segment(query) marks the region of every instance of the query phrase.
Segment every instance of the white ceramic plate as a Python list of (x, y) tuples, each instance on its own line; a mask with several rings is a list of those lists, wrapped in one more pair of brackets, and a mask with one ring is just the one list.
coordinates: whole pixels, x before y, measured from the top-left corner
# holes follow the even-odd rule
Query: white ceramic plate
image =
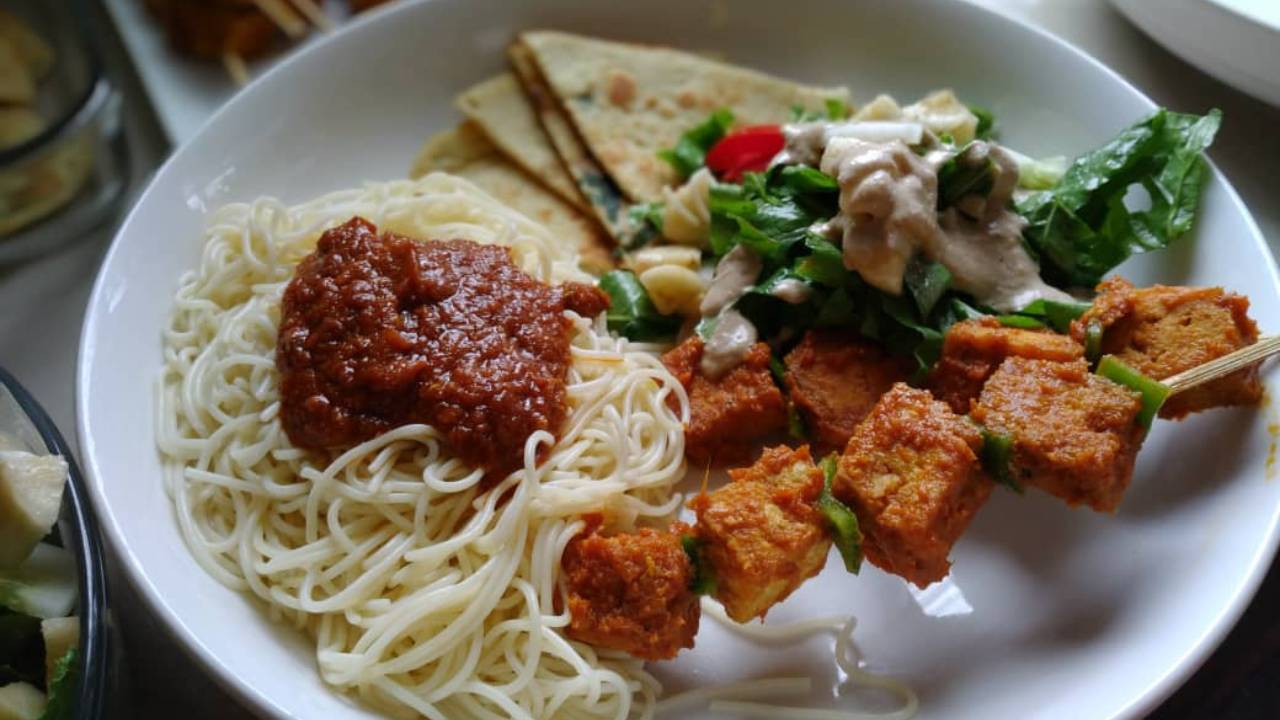
[[(944, 84), (997, 112), (1006, 142), (1032, 154), (1074, 154), (1095, 146), (1152, 109), (1150, 101), (1112, 72), (1060, 40), (961, 3), (735, 2), (664, 0), (653, 3), (438, 1), (403, 5), (357, 22), (330, 40), (295, 56), (238, 96), (160, 171), (117, 236), (96, 284), (84, 329), (78, 379), (79, 436), (98, 511), (133, 580), (176, 635), (214, 675), (262, 713), (283, 717), (358, 718), (367, 714), (325, 688), (316, 674), (309, 639), (271, 623), (255, 604), (213, 581), (188, 557), (162, 487), (152, 428), (160, 339), (178, 276), (198, 263), (204, 214), (216, 206), (269, 193), (292, 203), (367, 180), (402, 177), (426, 134), (454, 123), (453, 94), (503, 67), (503, 47), (519, 28), (551, 27), (720, 52), (733, 61), (814, 83), (848, 83), (863, 100), (884, 89), (906, 99)], [(856, 578), (832, 567), (769, 615), (771, 622), (852, 611), (862, 620), (856, 637), (872, 668), (906, 679), (921, 693), (921, 717), (1103, 718), (1140, 716), (1173, 690), (1212, 650), (1248, 603), (1276, 548), (1280, 484), (1270, 477), (1269, 409), (1215, 411), (1180, 424), (1160, 423), (1144, 449), (1130, 494), (1114, 518), (1069, 509), (1041, 494), (996, 493), (957, 548), (950, 595), (918, 601), (901, 581), (870, 568)], [(1199, 231), (1170, 251), (1132, 261), (1123, 271), (1138, 282), (1224, 284), (1249, 295), (1262, 328), (1280, 329), (1280, 296), (1273, 262), (1249, 214), (1216, 170), (1204, 193)], [(815, 672), (821, 682), (833, 677), (829, 639), (784, 649), (752, 646), (706, 620), (695, 650), (656, 668), (671, 689), (774, 673)]]
[(1160, 2), (1145, 0), (1111, 0), (1114, 5), (1145, 32), (1171, 52), (1225, 83), (1274, 105), (1280, 106), (1280, 3), (1275, 0), (1164, 0)]

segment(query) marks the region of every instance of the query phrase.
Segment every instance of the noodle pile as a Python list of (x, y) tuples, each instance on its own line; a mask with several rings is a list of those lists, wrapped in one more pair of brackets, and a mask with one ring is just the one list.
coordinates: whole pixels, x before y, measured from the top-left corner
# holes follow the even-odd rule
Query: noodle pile
[[(510, 246), (516, 264), (534, 277), (551, 283), (591, 280), (576, 267), (576, 255), (543, 229), (457, 177), (435, 174), (418, 181), (399, 181), (340, 192), (291, 208), (271, 199), (225, 207), (212, 216), (200, 268), (182, 279), (169, 329), (164, 334), (158, 434), (170, 494), (185, 541), (202, 567), (225, 585), (251, 593), (269, 605), (272, 615), (305, 630), (315, 639), (318, 668), (326, 682), (395, 717), (514, 717), (619, 718), (651, 716), (659, 688), (638, 659), (568, 640), (557, 631), (569, 623), (568, 613), (555, 607), (556, 579), (562, 550), (583, 525), (579, 515), (604, 509), (622, 529), (673, 515), (682, 499), (672, 489), (684, 473), (682, 415), (688, 415), (685, 392), (650, 351), (607, 334), (602, 322), (575, 317), (568, 387), (569, 418), (559, 441), (542, 431), (526, 442), (524, 467), (485, 492), (480, 487), (483, 472), (451, 458), (438, 433), (424, 424), (399, 427), (341, 453), (322, 453), (291, 448), (279, 421), (279, 378), (273, 361), (281, 297), (297, 262), (312, 250), (320, 233), (359, 214), (382, 229), (420, 238), (455, 238)], [(540, 466), (533, 462), (543, 444), (553, 446)], [(666, 405), (674, 394), (681, 413)]]

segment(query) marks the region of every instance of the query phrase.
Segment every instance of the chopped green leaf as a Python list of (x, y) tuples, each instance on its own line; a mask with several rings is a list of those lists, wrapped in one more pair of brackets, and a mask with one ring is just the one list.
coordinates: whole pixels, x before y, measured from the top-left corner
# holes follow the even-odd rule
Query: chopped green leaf
[(72, 647), (55, 663), (47, 691), (48, 703), (39, 720), (71, 720), (75, 715), (75, 692), (78, 669), (77, 661), (78, 651), (77, 647)]
[(837, 454), (831, 453), (821, 461), (820, 466), (824, 474), (824, 486), (816, 505), (827, 521), (832, 537), (833, 543), (841, 555), (847, 571), (855, 574), (859, 573), (863, 558), (861, 546), (862, 537), (856, 515), (830, 492), (837, 468)]
[(654, 306), (647, 293), (633, 272), (625, 270), (614, 270), (601, 277), (598, 285), (610, 297), (610, 306), (606, 316), (609, 330), (635, 341), (654, 341), (670, 339), (679, 328), (681, 321), (678, 317), (661, 315)]
[(928, 317), (934, 308), (949, 288), (952, 278), (951, 272), (942, 264), (916, 255), (908, 265), (903, 281), (915, 302), (921, 317)]
[(841, 120), (847, 118), (852, 113), (852, 108), (841, 99), (831, 98), (824, 101), (827, 117), (827, 119), (834, 120)]
[(979, 152), (976, 145), (969, 143), (960, 149), (940, 167), (937, 173), (938, 192), (937, 206), (940, 211), (954, 205), (967, 195), (977, 195), (985, 197), (991, 192), (1000, 171), (999, 167), (987, 154)]
[(1135, 420), (1142, 429), (1149, 429), (1160, 408), (1171, 393), (1170, 389), (1167, 385), (1148, 377), (1111, 355), (1105, 355), (1100, 361), (1096, 371), (1097, 374), (1114, 382), (1137, 392), (1141, 395), (1142, 408)]
[(682, 546), (690, 561), (693, 571), (693, 576), (689, 589), (697, 595), (715, 595), (717, 584), (713, 569), (702, 555), (702, 542), (696, 537), (692, 535), (686, 535), (681, 538)]
[(724, 136), (733, 123), (734, 117), (731, 111), (722, 108), (714, 112), (707, 120), (684, 133), (674, 148), (659, 152), (659, 157), (668, 162), (676, 171), (682, 179), (686, 179), (704, 165), (706, 152)]
[(981, 106), (973, 105), (968, 105), (970, 112), (974, 114), (978, 121), (975, 130), (975, 138), (984, 140), (992, 138), (996, 131), (994, 114), (989, 110)]
[(981, 433), (983, 443), (980, 453), (980, 461), (984, 470), (996, 481), (1019, 493), (1023, 493), (1023, 487), (1017, 480), (1012, 467), (1013, 451), (1013, 439), (1010, 435), (982, 428)]
[(797, 193), (826, 192), (838, 192), (839, 187), (835, 178), (812, 167), (801, 165), (786, 165), (779, 172), (779, 177), (783, 187)]
[(797, 276), (833, 288), (841, 288), (847, 280), (849, 272), (844, 266), (842, 251), (831, 242), (824, 238), (813, 234), (807, 234), (803, 243), (812, 253), (798, 259), (793, 267)]
[[(1041, 259), (1042, 271), (1051, 282), (1061, 285), (1094, 286), (1106, 273), (1134, 253), (1161, 249), (1191, 229), (1207, 169), (1202, 153), (1211, 143), (1221, 123), (1221, 112), (1215, 109), (1203, 117), (1161, 110), (1121, 132), (1116, 138), (1101, 147), (1076, 159), (1053, 189), (1033, 193), (1017, 203), (1017, 210), (1029, 221), (1024, 236)], [(1149, 209), (1131, 209), (1125, 200), (1134, 186), (1141, 187), (1151, 200)]]

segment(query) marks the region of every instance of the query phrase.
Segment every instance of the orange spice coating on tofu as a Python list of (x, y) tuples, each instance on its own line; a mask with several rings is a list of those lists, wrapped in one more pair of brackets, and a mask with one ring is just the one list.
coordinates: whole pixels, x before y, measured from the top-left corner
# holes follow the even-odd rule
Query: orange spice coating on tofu
[(954, 323), (948, 330), (944, 340), (942, 352), (928, 379), (928, 385), (938, 399), (948, 403), (957, 414), (969, 413), (971, 401), (977, 399), (986, 381), (1007, 357), (1063, 361), (1082, 358), (1084, 351), (1079, 341), (1047, 330), (1030, 330), (1003, 326), (994, 316)]
[(1010, 358), (990, 377), (978, 401), (974, 403), (971, 417), (989, 430), (1010, 435), (1013, 441), (1012, 466), (1016, 479), (1060, 497), (1070, 505), (1087, 505), (1098, 511), (1111, 512), (1117, 508), (1131, 478), (1144, 433), (1135, 420), (1141, 408), (1140, 394), (1090, 372), (1086, 361), (1058, 362)]
[(884, 395), (855, 431), (840, 461), (832, 493), (855, 511), (863, 537), (863, 550), (868, 560), (886, 571), (900, 576), (922, 588), (948, 575), (950, 551), (994, 486), (983, 473), (978, 456), (983, 440), (977, 427), (926, 392), (899, 383)]
[(761, 458), (750, 467), (730, 470), (731, 482), (712, 492), (699, 495), (689, 503), (697, 515), (696, 531), (701, 544), (701, 558), (710, 565), (716, 579), (715, 597), (722, 602), (728, 615), (739, 623), (764, 616), (769, 608), (788, 597), (806, 580), (815, 575), (824, 567), (831, 543), (822, 514), (814, 507), (823, 487), (823, 473), (814, 463), (807, 446), (797, 449), (781, 446), (764, 450)]
[[(1147, 376), (1161, 380), (1257, 342), (1258, 328), (1248, 314), (1249, 302), (1247, 298), (1216, 287), (1183, 287), (1158, 285), (1146, 288), (1136, 288), (1124, 278), (1111, 278), (1098, 286), (1099, 295), (1088, 312), (1074, 322), (1071, 329), (1073, 336), (1082, 341), (1092, 320), (1103, 327), (1102, 352), (1116, 357)], [(1257, 364), (1230, 375), (1171, 397), (1160, 410), (1160, 417), (1174, 419), (1211, 407), (1256, 404), (1262, 399), (1262, 389)]]
[(758, 343), (749, 350), (742, 362), (718, 379), (708, 379), (699, 371), (704, 342), (694, 335), (663, 356), (662, 362), (682, 384), (689, 396), (690, 418), (685, 427), (686, 456), (700, 465), (710, 462), (721, 465), (745, 461), (753, 455), (759, 440), (786, 427), (787, 420), (785, 399), (773, 380), (769, 367), (770, 351), (768, 344)]
[(665, 532), (645, 528), (637, 532), (603, 536), (593, 530), (575, 537), (566, 548), (561, 561), (571, 619), (565, 633), (570, 637), (596, 646), (625, 651), (638, 658), (657, 660), (673, 658), (680, 649), (693, 647), (700, 616), (699, 600), (690, 588), (693, 577), (692, 565), (681, 543), (681, 536), (693, 532), (687, 525), (677, 523)]
[(878, 346), (850, 332), (835, 330), (810, 330), (785, 358), (785, 382), (791, 399), (802, 414), (811, 437), (821, 448), (843, 449), (856, 426), (895, 382), (907, 381), (912, 371), (911, 363), (902, 358), (891, 356)]

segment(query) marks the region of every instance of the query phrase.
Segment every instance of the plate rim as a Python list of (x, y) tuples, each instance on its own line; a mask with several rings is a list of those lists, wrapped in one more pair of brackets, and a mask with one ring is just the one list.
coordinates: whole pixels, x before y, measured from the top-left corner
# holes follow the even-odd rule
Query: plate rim
[[(359, 17), (326, 37), (293, 52), (234, 94), (164, 161), (135, 200), (115, 233), (95, 275), (80, 333), (75, 374), (75, 428), (92, 505), (99, 518), (105, 541), (122, 560), (126, 578), (181, 648), (251, 713), (285, 718), (290, 716), (273, 699), (243, 683), (233, 668), (213, 653), (165, 600), (130, 547), (104, 487), (89, 423), (93, 342), (106, 300), (107, 268), (113, 263), (128, 229), (138, 220), (140, 209), (179, 158), (260, 86), (310, 59), (333, 41), (370, 25), (395, 22), (396, 18), (435, 0), (408, 0)], [(1111, 716), (1115, 720), (1143, 717), (1155, 709), (1199, 669), (1232, 630), (1256, 595), (1280, 546), (1280, 505), (1271, 511), (1265, 537), (1250, 557), (1250, 566), (1231, 599), (1211, 621), (1185, 653)], [(1055, 44), (1125, 88), (1151, 110), (1159, 107), (1147, 94), (1114, 69), (1074, 43), (1026, 20), (968, 0), (963, 2), (967, 9), (1033, 34), (1038, 42)], [(1206, 157), (1211, 176), (1221, 183), (1227, 202), (1242, 215), (1254, 245), (1267, 260), (1267, 275), (1276, 294), (1280, 298), (1280, 268), (1256, 221), (1230, 180), (1211, 159)], [(334, 692), (335, 697), (350, 702), (343, 693)]]

